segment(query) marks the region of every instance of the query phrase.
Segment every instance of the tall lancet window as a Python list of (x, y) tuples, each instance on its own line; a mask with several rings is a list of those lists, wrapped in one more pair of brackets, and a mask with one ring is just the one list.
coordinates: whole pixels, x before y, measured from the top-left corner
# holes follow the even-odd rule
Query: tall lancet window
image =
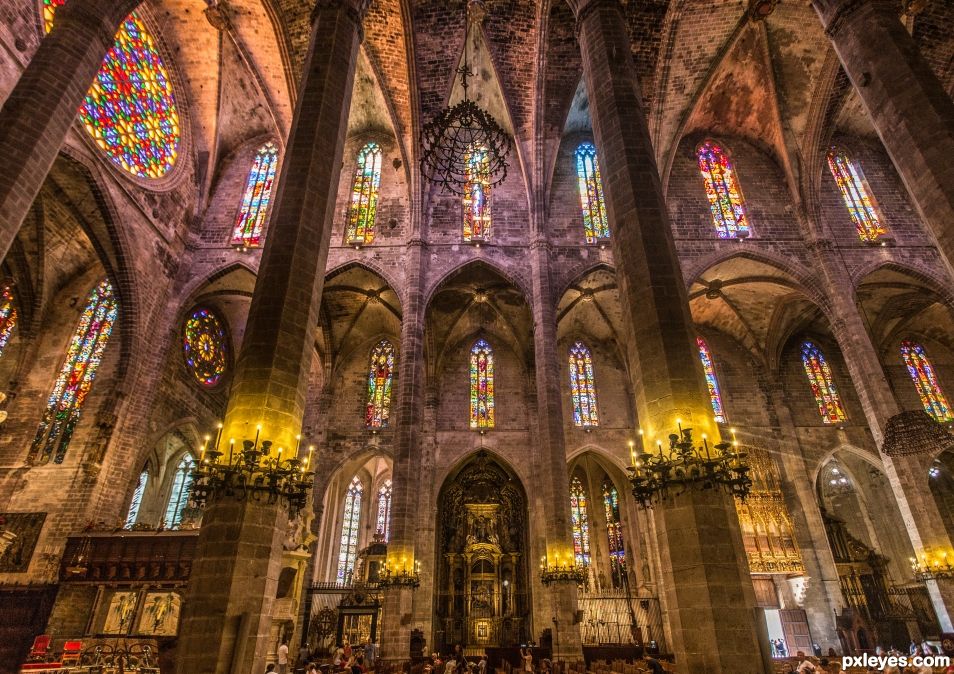
[(701, 360), (703, 367), (710, 399), (713, 410), (715, 421), (719, 423), (726, 423), (726, 418), (721, 398), (720, 390), (714, 367), (713, 361), (706, 341), (701, 337), (697, 337), (697, 344)]
[(137, 484), (134, 492), (124, 525), (124, 528), (129, 529), (133, 527), (136, 523), (141, 505), (143, 496), (147, 485), (149, 475), (148, 467), (141, 472), (138, 479)]
[(571, 394), (571, 398), (573, 406), (574, 424), (580, 427), (594, 427), (599, 425), (595, 382), (591, 352), (587, 346), (578, 340), (571, 348), (569, 354), (569, 363)]
[(185, 453), (179, 463), (173, 481), (164, 519), (166, 528), (177, 528), (181, 523), (184, 508), (188, 503), (192, 481), (192, 473), (195, 461), (191, 454)]
[(388, 428), (391, 399), (393, 374), (395, 360), (394, 347), (388, 339), (382, 339), (371, 351), (368, 382), (368, 396), (365, 415), (365, 424), (368, 429)]
[(832, 148), (827, 155), (830, 170), (842, 194), (843, 199), (861, 240), (867, 242), (875, 241), (882, 235), (886, 234), (886, 230), (878, 215), (874, 200), (859, 164), (851, 159), (844, 151), (838, 148)]
[(268, 142), (257, 151), (252, 167), (248, 175), (242, 201), (237, 215), (232, 238), (233, 245), (248, 247), (256, 247), (261, 245), (264, 226), (268, 213), (278, 161), (278, 149), (272, 142)]
[(362, 148), (357, 157), (352, 186), (351, 201), (348, 218), (346, 239), (349, 244), (363, 245), (372, 244), (374, 237), (374, 229), (382, 167), (383, 153), (378, 143), (370, 142)]
[(336, 580), (338, 584), (351, 584), (357, 554), (359, 523), (362, 505), (363, 485), (356, 475), (350, 485), (344, 501), (342, 529), (340, 542)]
[(378, 490), (377, 499), (378, 497), (375, 532), (377, 536), (381, 536), (386, 543), (389, 539), (390, 523), (392, 488), (392, 480), (388, 479), (381, 486)]
[(484, 146), (472, 147), (466, 157), (468, 173), (468, 181), (464, 189), (463, 202), (463, 239), (467, 242), (476, 242), (489, 241), (491, 234), (491, 201), (489, 152)]
[(79, 418), (81, 409), (90, 390), (118, 314), (118, 305), (109, 280), (103, 280), (91, 293), (68, 348), (66, 357), (55, 382), (44, 413), (31, 448), (31, 453), (38, 463), (45, 463), (52, 459), (56, 463), (62, 462)]
[(731, 161), (721, 146), (710, 140), (705, 142), (697, 151), (699, 168), (702, 174), (713, 220), (719, 238), (732, 238), (748, 236), (750, 231), (743, 196)]
[(838, 394), (830, 368), (821, 350), (812, 341), (805, 341), (802, 345), (801, 353), (803, 363), (820, 415), (825, 423), (836, 423), (846, 420), (847, 417)]
[(901, 344), (901, 356), (915, 385), (925, 411), (933, 417), (937, 422), (948, 422), (954, 419), (945, 396), (938, 382), (935, 371), (922, 345), (905, 339)]
[(607, 532), (610, 557), (612, 581), (614, 589), (624, 587), (626, 572), (626, 563), (621, 520), (620, 515), (619, 494), (617, 488), (607, 476), (603, 481), (602, 486), (605, 515), (607, 524)]
[(590, 565), (590, 550), (589, 523), (587, 511), (587, 495), (582, 482), (579, 477), (575, 476), (570, 481), (570, 498), (572, 533), (573, 539), (575, 560), (577, 565)]
[(6, 285), (0, 294), (0, 355), (2, 355), (4, 349), (9, 341), (18, 319), (18, 314), (14, 302), (12, 291), (10, 287)]
[(483, 339), (478, 339), (472, 347), (470, 359), (470, 429), (492, 429), (495, 424), (494, 384), (494, 353), (488, 342)]
[(597, 243), (610, 237), (602, 183), (596, 149), (592, 143), (584, 142), (577, 149), (575, 155), (580, 197), (582, 209), (585, 237), (587, 243)]

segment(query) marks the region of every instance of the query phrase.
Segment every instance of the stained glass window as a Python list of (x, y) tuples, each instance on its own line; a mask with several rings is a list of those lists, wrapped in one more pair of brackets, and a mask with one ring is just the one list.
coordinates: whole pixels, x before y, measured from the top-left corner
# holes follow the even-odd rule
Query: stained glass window
[(376, 521), (375, 533), (380, 536), (386, 543), (389, 539), (390, 517), (392, 489), (392, 481), (388, 478), (378, 490), (378, 499)]
[(595, 146), (591, 143), (583, 143), (578, 148), (575, 154), (580, 197), (583, 215), (585, 237), (587, 243), (596, 243), (609, 237), (609, 230), (600, 171)]
[(569, 364), (571, 395), (573, 407), (574, 425), (582, 427), (599, 426), (595, 382), (591, 352), (582, 342), (578, 341), (571, 348), (569, 354)]
[[(176, 161), (180, 139), (179, 116), (169, 75), (156, 47), (155, 40), (134, 11), (126, 18), (115, 37), (115, 44), (107, 54), (92, 86), (87, 94), (79, 115), (87, 130), (97, 144), (115, 164), (137, 177), (158, 178), (166, 174)], [(66, 0), (44, 0), (44, 19), (47, 32), (52, 28), (56, 8)]]
[(200, 383), (207, 386), (214, 386), (219, 383), (226, 369), (228, 353), (228, 342), (223, 325), (209, 309), (199, 308), (194, 311), (184, 325), (183, 347), (185, 359), (188, 368)]
[(248, 175), (242, 202), (237, 215), (232, 238), (233, 245), (248, 247), (261, 246), (264, 226), (268, 213), (278, 162), (278, 148), (270, 141), (258, 150), (252, 167)]
[(383, 339), (371, 351), (368, 381), (368, 396), (365, 415), (366, 427), (370, 429), (388, 428), (395, 357), (394, 348), (389, 340)]
[(577, 565), (589, 565), (590, 557), (589, 525), (587, 511), (587, 498), (585, 490), (579, 477), (574, 476), (571, 480), (570, 489), (571, 520), (575, 560)]
[(494, 391), (494, 357), (492, 347), (483, 339), (478, 339), (471, 350), (470, 371), (470, 399), (471, 403), (470, 416), (470, 428), (475, 429), (486, 429), (493, 428), (495, 424)]
[(713, 219), (719, 238), (735, 238), (741, 236), (747, 236), (750, 232), (742, 194), (731, 160), (720, 146), (712, 141), (707, 141), (697, 150), (699, 168), (702, 173)]
[(491, 232), (489, 154), (486, 148), (481, 146), (472, 149), (466, 156), (468, 171), (468, 182), (465, 186), (465, 190), (463, 198), (463, 240), (469, 242), (486, 241), (490, 239)]
[(604, 506), (607, 528), (608, 544), (610, 556), (612, 582), (614, 588), (620, 588), (624, 586), (626, 574), (626, 563), (619, 503), (619, 494), (617, 488), (607, 476), (603, 482), (602, 486)]
[(713, 410), (715, 421), (719, 423), (726, 423), (726, 418), (721, 399), (721, 394), (715, 372), (713, 361), (706, 341), (701, 337), (697, 337), (697, 344), (705, 375), (711, 403)]
[(925, 411), (933, 417), (937, 422), (948, 422), (954, 419), (945, 396), (938, 382), (935, 371), (922, 345), (906, 340), (901, 342), (901, 356), (915, 385)]
[(339, 557), (336, 580), (338, 584), (351, 584), (354, 567), (357, 555), (359, 524), (362, 503), (363, 487), (359, 479), (356, 475), (352, 481), (346, 495), (344, 504), (342, 530), (340, 541)]
[(108, 280), (104, 280), (92, 291), (70, 343), (67, 354), (48, 400), (47, 407), (32, 445), (31, 452), (39, 463), (45, 463), (52, 459), (56, 463), (62, 462), (79, 417), (82, 406), (90, 390), (118, 313), (118, 305), (114, 296), (112, 287)]
[(822, 419), (826, 423), (836, 423), (847, 419), (828, 364), (820, 349), (810, 341), (804, 341), (801, 351), (803, 364)]
[(0, 293), (0, 356), (7, 345), (17, 322), (18, 318), (17, 308), (14, 305), (14, 300), (11, 288), (7, 285)]
[(175, 473), (164, 519), (165, 527), (169, 529), (177, 528), (181, 523), (183, 512), (189, 500), (192, 481), (192, 473), (194, 466), (194, 458), (187, 452), (180, 460)]
[(138, 518), (139, 511), (141, 506), (142, 498), (146, 488), (149, 475), (148, 470), (144, 468), (139, 477), (137, 483), (131, 502), (123, 528), (129, 529), (134, 526)]
[(869, 192), (868, 186), (860, 166), (855, 162), (841, 149), (832, 148), (827, 155), (830, 170), (842, 194), (843, 199), (862, 241), (874, 241), (887, 232), (878, 216), (873, 198)]
[(372, 244), (374, 237), (374, 228), (383, 155), (381, 148), (375, 143), (371, 142), (364, 146), (358, 154), (352, 186), (351, 204), (349, 210), (346, 241), (351, 244)]

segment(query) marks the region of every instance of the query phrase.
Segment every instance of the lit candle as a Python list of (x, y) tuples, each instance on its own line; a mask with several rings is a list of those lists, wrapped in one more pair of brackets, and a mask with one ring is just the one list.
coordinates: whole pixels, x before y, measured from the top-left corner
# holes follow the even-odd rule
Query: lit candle
[(707, 459), (711, 458), (710, 457), (709, 450), (707, 442), (707, 435), (703, 432), (702, 437)]
[(229, 451), (229, 465), (233, 464), (232, 463), (233, 453), (235, 440), (233, 437), (231, 440), (230, 438)]
[(676, 421), (680, 436), (681, 438), (682, 432), (681, 419), (680, 420), (678, 417)]
[(636, 467), (636, 457), (634, 449), (634, 443), (631, 439), (628, 443), (631, 457), (631, 463), (634, 468)]
[(295, 457), (298, 458), (299, 456), (300, 447), (301, 439), (301, 435), (299, 434), (297, 435), (296, 436), (296, 440)]
[(220, 421), (217, 425), (217, 433), (214, 446), (217, 451), (220, 447), (220, 442), (223, 432), (223, 425)]
[(256, 425), (256, 433), (254, 441), (253, 448), (257, 450), (257, 447), (260, 435), (261, 429), (261, 424)]
[(641, 452), (645, 452), (644, 437), (644, 432), (642, 428), (638, 428), (638, 433), (640, 440)]
[(277, 462), (280, 464), (283, 451), (284, 450), (280, 447), (279, 447), (277, 455)]
[(661, 458), (663, 456), (662, 441), (657, 439), (657, 446), (658, 452)]

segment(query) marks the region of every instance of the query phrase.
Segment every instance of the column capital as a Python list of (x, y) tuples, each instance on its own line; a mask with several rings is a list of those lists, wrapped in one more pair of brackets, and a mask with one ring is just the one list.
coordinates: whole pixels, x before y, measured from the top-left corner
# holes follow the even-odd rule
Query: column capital
[(581, 24), (592, 11), (604, 6), (615, 6), (617, 9), (621, 7), (619, 0), (567, 0), (576, 18), (577, 24)]
[(901, 12), (901, 4), (896, 0), (812, 0), (813, 5), (821, 20), (826, 32), (830, 36), (836, 34), (849, 19), (860, 10), (864, 8), (877, 6), (895, 12), (899, 17)]
[(317, 0), (311, 16), (312, 24), (316, 21), (320, 13), (325, 9), (334, 10), (343, 9), (349, 18), (361, 29), (364, 18), (371, 4), (371, 0)]

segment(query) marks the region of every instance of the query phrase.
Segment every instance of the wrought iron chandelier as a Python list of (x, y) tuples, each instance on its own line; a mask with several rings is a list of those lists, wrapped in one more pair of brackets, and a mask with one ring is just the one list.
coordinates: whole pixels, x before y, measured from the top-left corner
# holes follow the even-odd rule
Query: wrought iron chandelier
[(926, 553), (921, 555), (921, 560), (912, 557), (910, 560), (912, 569), (916, 580), (920, 582), (925, 582), (933, 580), (954, 578), (954, 567), (947, 551), (938, 554), (934, 554), (929, 557)]
[(469, 0), (465, 0), (468, 4), (465, 10), (465, 40), (463, 65), (457, 69), (464, 92), (463, 100), (451, 107), (446, 108), (432, 120), (423, 127), (421, 137), (422, 147), (421, 170), (423, 175), (429, 182), (440, 185), (443, 189), (458, 195), (465, 195), (469, 183), (473, 181), (476, 173), (486, 187), (493, 187), (503, 182), (507, 176), (508, 166), (507, 158), (513, 147), (512, 139), (490, 114), (468, 98), (468, 78), (474, 75), (470, 70), (467, 47), (471, 19)]
[(585, 588), (588, 584), (588, 571), (586, 565), (578, 562), (574, 556), (562, 559), (557, 555), (552, 564), (545, 555), (541, 558), (540, 571), (540, 580), (546, 587), (553, 583), (573, 583)]
[(692, 440), (692, 428), (684, 428), (677, 420), (678, 434), (669, 435), (670, 446), (668, 455), (664, 454), (662, 442), (658, 441), (656, 455), (644, 452), (638, 456), (632, 451), (632, 465), (628, 467), (633, 493), (642, 508), (648, 508), (661, 499), (681, 494), (691, 489), (708, 489), (723, 488), (733, 496), (744, 501), (751, 489), (750, 465), (746, 462), (747, 454), (739, 451), (737, 443), (722, 442), (710, 448), (706, 436), (702, 436), (703, 446), (696, 446)]
[(408, 588), (413, 590), (420, 586), (420, 562), (416, 560), (409, 568), (405, 560), (400, 570), (392, 569), (390, 562), (385, 562), (384, 569), (384, 573), (380, 575), (378, 582), (379, 587), (383, 589), (392, 588)]
[(204, 507), (208, 502), (220, 497), (230, 497), (241, 501), (250, 500), (269, 503), (284, 503), (289, 509), (290, 516), (294, 517), (306, 506), (308, 493), (313, 483), (314, 473), (308, 470), (314, 448), (310, 446), (308, 454), (304, 459), (299, 458), (298, 452), (286, 459), (282, 459), (282, 451), (280, 448), (275, 458), (271, 456), (272, 441), (264, 440), (259, 446), (259, 432), (253, 440), (242, 440), (242, 452), (235, 456), (234, 440), (230, 441), (227, 462), (221, 461), (225, 453), (219, 450), (221, 427), (212, 450), (207, 451), (203, 448), (198, 462), (192, 472), (191, 500), (199, 507)]

